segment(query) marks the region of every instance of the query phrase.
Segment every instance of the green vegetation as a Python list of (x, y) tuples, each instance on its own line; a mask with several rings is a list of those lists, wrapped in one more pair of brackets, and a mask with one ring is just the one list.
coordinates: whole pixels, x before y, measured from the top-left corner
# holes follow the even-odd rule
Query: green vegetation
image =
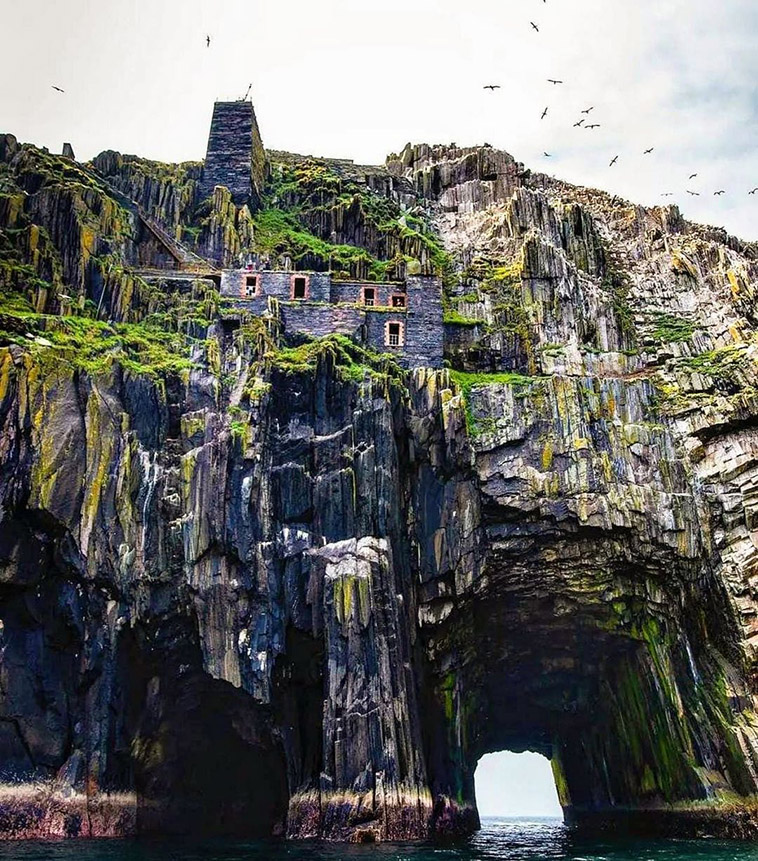
[(362, 382), (367, 378), (400, 383), (404, 380), (404, 373), (391, 355), (379, 354), (358, 345), (344, 335), (331, 335), (323, 338), (310, 340), (296, 347), (276, 346), (271, 345), (265, 354), (264, 361), (267, 366), (286, 374), (314, 374), (320, 361), (327, 361), (332, 363), (336, 375), (341, 379)]
[(191, 366), (189, 358), (189, 340), (177, 332), (167, 331), (159, 326), (148, 323), (123, 323), (110, 325), (88, 317), (36, 314), (23, 294), (6, 288), (0, 291), (0, 344), (15, 343), (33, 351), (38, 359), (45, 364), (66, 365), (92, 373), (103, 373), (115, 362), (134, 373), (154, 377), (161, 375), (185, 373)]
[(467, 430), (471, 437), (494, 431), (494, 421), (489, 417), (476, 416), (472, 406), (472, 393), (474, 389), (490, 386), (502, 386), (507, 385), (519, 389), (532, 385), (541, 379), (516, 373), (469, 373), (451, 370), (449, 374), (451, 380), (460, 391), (462, 396), (465, 412)]
[(298, 269), (331, 269), (335, 272), (378, 281), (386, 280), (392, 261), (380, 261), (368, 253), (365, 249), (354, 246), (333, 244), (323, 240), (308, 231), (293, 213), (279, 209), (264, 209), (254, 217), (256, 250), (260, 253), (276, 257), (289, 256)]
[(450, 309), (444, 309), (443, 322), (447, 324), (455, 324), (473, 327), (480, 324), (481, 321), (465, 317), (456, 310)]
[(652, 337), (658, 342), (663, 343), (674, 343), (690, 341), (696, 329), (689, 321), (663, 313), (655, 314), (655, 327), (652, 333)]
[(724, 387), (729, 390), (734, 390), (739, 387), (739, 381), (738, 374), (746, 359), (745, 346), (732, 345), (712, 350), (682, 360), (682, 365), (691, 371), (706, 375), (712, 378), (718, 387)]
[[(280, 162), (273, 165), (261, 211), (254, 217), (256, 249), (261, 253), (277, 257), (289, 256), (300, 268), (331, 269), (336, 275), (382, 281), (400, 277), (405, 266), (412, 270), (418, 267), (450, 279), (452, 272), (451, 259), (436, 236), (418, 215), (404, 212), (394, 200), (374, 192), (361, 183), (340, 176), (328, 162), (310, 159), (293, 164)], [(331, 238), (347, 222), (365, 239), (362, 246), (334, 243)]]

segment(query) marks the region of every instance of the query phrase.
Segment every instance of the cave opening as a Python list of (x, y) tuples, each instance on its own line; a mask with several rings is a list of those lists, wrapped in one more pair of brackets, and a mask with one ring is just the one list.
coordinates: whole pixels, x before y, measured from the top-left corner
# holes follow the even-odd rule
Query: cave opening
[(550, 761), (542, 754), (530, 751), (518, 753), (507, 750), (483, 755), (478, 761), (474, 778), (477, 809), (481, 818), (562, 818), (563, 812), (560, 804)]

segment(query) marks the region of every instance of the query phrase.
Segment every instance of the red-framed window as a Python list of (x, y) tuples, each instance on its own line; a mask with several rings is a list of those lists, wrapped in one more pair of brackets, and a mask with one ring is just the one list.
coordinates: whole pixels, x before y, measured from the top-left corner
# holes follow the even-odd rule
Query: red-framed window
[(290, 297), (294, 300), (304, 300), (309, 298), (310, 292), (310, 276), (298, 273), (291, 276), (291, 288)]

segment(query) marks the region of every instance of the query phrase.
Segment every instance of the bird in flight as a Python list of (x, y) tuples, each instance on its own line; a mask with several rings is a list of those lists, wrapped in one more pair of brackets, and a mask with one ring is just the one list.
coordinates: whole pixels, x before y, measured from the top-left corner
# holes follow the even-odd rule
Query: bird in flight
[(714, 196), (719, 196), (724, 194), (725, 192), (725, 190), (719, 190), (714, 192)]
[(53, 89), (61, 93), (65, 93), (65, 90), (64, 90), (57, 86), (53, 85), (51, 85)]
[(669, 197), (674, 196), (674, 193), (662, 193), (661, 197)]
[(585, 114), (589, 114), (593, 109), (594, 111), (594, 106), (592, 106), (585, 110), (582, 110), (581, 113)]
[(483, 89), (488, 89), (492, 91), (493, 91), (502, 87), (499, 85), (489, 84), (491, 85), (484, 85)]
[(206, 43), (207, 47), (209, 47), (211, 42), (211, 38), (208, 34), (206, 37)]
[(698, 174), (696, 173), (694, 173), (689, 176), (689, 179), (692, 179), (698, 176)]
[(587, 125), (583, 128), (590, 129), (594, 129), (600, 127), (600, 124), (590, 124), (588, 125)]
[(687, 189), (687, 193), (692, 196), (700, 196), (700, 193), (688, 190)]
[(565, 83), (561, 80), (553, 79), (547, 79), (548, 81), (549, 82), (555, 85)]
[(574, 123), (574, 127), (580, 127), (583, 125), (584, 121), (584, 119), (580, 119), (578, 122)]
[(757, 187), (752, 190), (747, 193), (754, 196), (757, 192), (758, 194), (758, 187)]
[(546, 152), (543, 152), (543, 155), (546, 157), (552, 157), (552, 155)]
[(539, 32), (539, 28), (534, 22), (530, 22), (531, 25), (533, 29), (537, 32)]
[(541, 119), (544, 119), (548, 112), (548, 107), (546, 107), (543, 112), (541, 116)]
[(651, 148), (645, 150), (644, 153), (645, 154), (649, 154), (653, 152), (654, 148), (655, 147), (651, 147)]
[(609, 166), (613, 166), (618, 160), (619, 156), (617, 154), (611, 161), (609, 165)]

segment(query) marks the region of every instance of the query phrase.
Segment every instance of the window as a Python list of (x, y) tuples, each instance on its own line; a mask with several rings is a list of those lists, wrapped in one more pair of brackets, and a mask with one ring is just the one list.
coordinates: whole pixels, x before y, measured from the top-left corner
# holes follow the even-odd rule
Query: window
[(376, 298), (376, 292), (375, 288), (369, 287), (363, 287), (363, 301), (366, 306), (374, 306)]
[(291, 289), (291, 299), (300, 299), (300, 300), (308, 298), (308, 292), (309, 280), (307, 276), (292, 276)]
[(391, 306), (394, 308), (406, 308), (406, 296), (403, 294), (393, 294), (391, 298)]
[(403, 324), (399, 322), (387, 322), (385, 333), (385, 343), (387, 346), (394, 347), (402, 346), (404, 343), (404, 339)]
[(244, 280), (243, 295), (246, 298), (251, 298), (257, 295), (258, 291), (258, 275), (247, 275)]

